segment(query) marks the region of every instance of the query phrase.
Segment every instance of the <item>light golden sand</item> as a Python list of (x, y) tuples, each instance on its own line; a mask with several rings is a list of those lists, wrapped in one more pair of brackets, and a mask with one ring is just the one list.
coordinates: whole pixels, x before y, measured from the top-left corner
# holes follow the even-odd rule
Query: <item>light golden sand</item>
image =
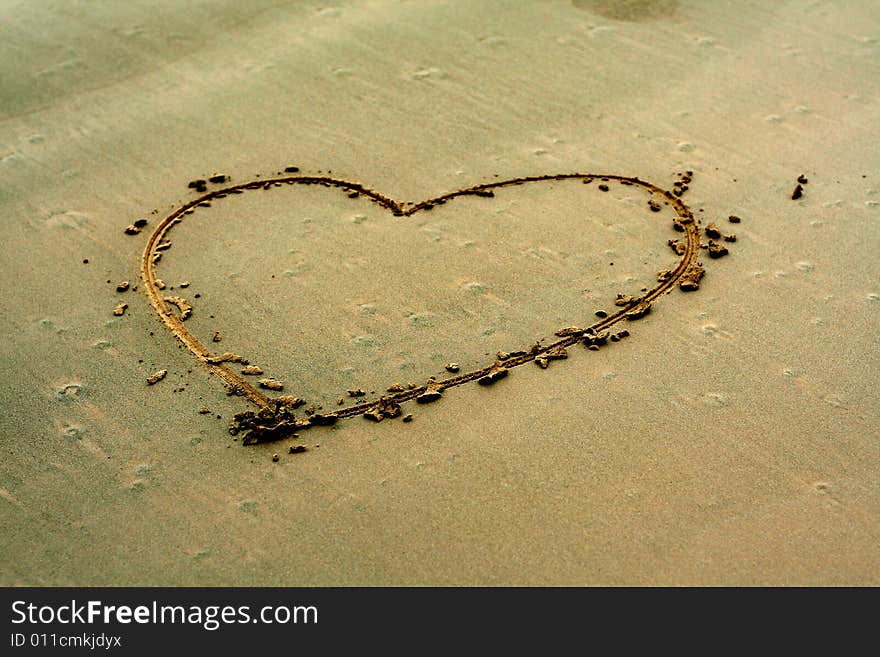
[[(9, 34), (0, 45), (0, 224), (3, 228), (0, 423), (4, 456), (0, 470), (0, 584), (171, 584), (877, 584), (880, 561), (880, 405), (877, 392), (880, 237), (880, 16), (872, 3), (657, 2), (341, 3), (337, 5), (223, 2), (181, 7), (177, 3), (7, 4), (0, 12)], [(146, 299), (138, 275), (145, 236), (122, 233), (139, 217), (154, 223), (194, 195), (185, 183), (220, 171), (238, 182), (275, 175), (286, 166), (360, 182), (397, 199), (415, 201), (496, 179), (575, 171), (632, 175), (670, 188), (678, 171), (696, 173), (685, 200), (699, 217), (738, 234), (728, 257), (710, 261), (700, 292), (668, 294), (620, 343), (593, 353), (579, 347), (545, 371), (527, 364), (493, 387), (466, 385), (447, 391), (439, 404), (404, 406), (415, 421), (351, 419), (304, 433), (305, 454), (287, 454), (286, 443), (243, 447), (225, 432), (229, 419), (246, 406), (171, 338)], [(612, 306), (616, 292), (635, 294), (676, 258), (664, 242), (674, 235), (634, 191), (615, 186), (607, 193), (557, 186), (460, 200), (400, 222), (362, 199), (289, 188), (222, 200), (180, 225), (158, 269), (169, 290), (194, 305), (189, 327), (217, 351), (243, 354), (295, 394), (332, 406), (348, 387), (380, 392), (386, 385), (440, 375), (449, 360), (474, 368), (498, 349), (518, 348)], [(802, 200), (789, 198), (799, 174), (809, 177)], [(164, 368), (166, 378), (149, 387), (145, 379)], [(124, 279), (139, 291), (115, 292)]]

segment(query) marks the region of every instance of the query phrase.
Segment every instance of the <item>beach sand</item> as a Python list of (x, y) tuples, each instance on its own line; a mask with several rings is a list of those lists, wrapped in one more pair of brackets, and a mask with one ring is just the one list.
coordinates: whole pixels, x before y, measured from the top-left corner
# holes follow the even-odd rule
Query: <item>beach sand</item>
[[(874, 585), (880, 584), (880, 350), (880, 11), (870, 2), (541, 1), (488, 3), (346, 2), (332, 4), (263, 2), (5, 3), (0, 44), (0, 306), (0, 439), (0, 584), (13, 585)], [(694, 172), (681, 198), (703, 228), (711, 222), (737, 237), (724, 258), (699, 257), (707, 272), (697, 292), (668, 291), (642, 319), (614, 324), (632, 335), (592, 351), (577, 343), (545, 370), (527, 361), (494, 385), (455, 385), (436, 403), (403, 402), (401, 416), (376, 423), (358, 415), (250, 447), (227, 430), (234, 415), (255, 405), (227, 391), (217, 374), (175, 338), (147, 297), (140, 264), (149, 236), (162, 220), (201, 195), (186, 183), (218, 174), (230, 176), (204, 193), (257, 180), (298, 176), (348, 181), (404, 204), (520, 177), (575, 173), (634, 177), (668, 191), (686, 170)], [(334, 187), (292, 184), (213, 199), (174, 226), (155, 274), (193, 309), (184, 326), (213, 353), (238, 353), (265, 373), (238, 378), (280, 380), (284, 391), (326, 413), (378, 399), (392, 384), (415, 385), (488, 366), (507, 353), (553, 343), (557, 329), (598, 323), (597, 310), (614, 313), (617, 293), (638, 296), (658, 284), (657, 271), (676, 266), (672, 204), (651, 213), (646, 190), (610, 180), (608, 192), (574, 178), (498, 188), (492, 197), (468, 194), (406, 216)], [(134, 236), (123, 230), (141, 218), (148, 224)]]

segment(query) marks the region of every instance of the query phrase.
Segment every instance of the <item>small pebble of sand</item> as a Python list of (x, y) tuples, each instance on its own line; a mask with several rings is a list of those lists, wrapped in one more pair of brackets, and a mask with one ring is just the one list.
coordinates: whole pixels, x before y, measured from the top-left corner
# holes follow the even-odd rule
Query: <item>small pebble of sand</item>
[(167, 374), (167, 370), (163, 369), (156, 372), (147, 378), (147, 385), (153, 385), (158, 382), (164, 379)]

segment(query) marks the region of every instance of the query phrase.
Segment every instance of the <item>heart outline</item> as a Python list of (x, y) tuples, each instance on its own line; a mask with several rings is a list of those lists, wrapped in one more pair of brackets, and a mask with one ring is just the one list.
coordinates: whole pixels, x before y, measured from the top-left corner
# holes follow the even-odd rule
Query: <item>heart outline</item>
[[(246, 379), (229, 368), (184, 326), (183, 320), (172, 311), (157, 285), (156, 265), (161, 257), (160, 245), (170, 230), (201, 204), (250, 190), (269, 189), (275, 186), (301, 184), (337, 188), (349, 194), (363, 195), (398, 217), (407, 217), (462, 196), (494, 196), (494, 190), (533, 183), (580, 179), (585, 183), (615, 181), (623, 185), (638, 187), (669, 203), (677, 216), (673, 221), (675, 229), (685, 234), (684, 250), (678, 262), (668, 276), (640, 297), (623, 306), (619, 310), (584, 329), (580, 329), (544, 347), (515, 353), (509, 358), (489, 366), (386, 396), (381, 399), (398, 404), (419, 397), (431, 389), (438, 392), (476, 380), (483, 382), (488, 378), (491, 382), (506, 374), (508, 370), (546, 355), (553, 350), (565, 349), (582, 340), (587, 333), (599, 333), (626, 319), (638, 309), (646, 310), (650, 305), (687, 279), (698, 281), (704, 272), (698, 259), (701, 243), (700, 230), (690, 210), (679, 196), (639, 178), (612, 174), (563, 173), (521, 177), (475, 185), (415, 203), (400, 202), (358, 183), (330, 177), (298, 175), (251, 181), (213, 190), (178, 207), (163, 219), (151, 233), (141, 259), (141, 277), (150, 302), (165, 325), (198, 359), (225, 382), (229, 389), (246, 398), (268, 415), (278, 411), (278, 401), (264, 394)], [(277, 433), (285, 435), (314, 425), (331, 424), (339, 419), (363, 415), (376, 407), (377, 401), (371, 401), (300, 420)]]

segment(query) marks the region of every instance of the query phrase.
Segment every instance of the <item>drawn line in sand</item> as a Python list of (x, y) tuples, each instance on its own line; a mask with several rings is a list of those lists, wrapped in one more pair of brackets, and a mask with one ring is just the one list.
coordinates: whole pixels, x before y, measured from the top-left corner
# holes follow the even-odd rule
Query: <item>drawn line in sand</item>
[[(618, 175), (569, 173), (523, 177), (477, 185), (415, 203), (397, 201), (359, 183), (323, 176), (296, 175), (246, 182), (205, 193), (174, 210), (159, 223), (149, 237), (141, 262), (141, 274), (151, 303), (166, 326), (197, 358), (226, 384), (228, 392), (247, 397), (259, 410), (239, 413), (229, 430), (246, 432), (244, 444), (284, 438), (308, 427), (333, 424), (340, 419), (361, 415), (376, 420), (401, 415), (400, 403), (412, 400), (423, 403), (438, 400), (447, 389), (474, 381), (486, 386), (504, 378), (512, 368), (534, 361), (546, 368), (548, 361), (566, 357), (567, 348), (582, 341), (594, 350), (607, 339), (606, 331), (620, 322), (640, 318), (649, 312), (652, 304), (678, 285), (685, 291), (696, 290), (704, 272), (699, 256), (701, 245), (700, 228), (691, 211), (681, 198), (693, 174), (687, 172), (675, 185), (672, 192), (638, 178)], [(571, 327), (556, 331), (557, 340), (545, 346), (537, 344), (525, 350), (499, 355), (499, 360), (488, 366), (441, 380), (431, 379), (424, 385), (396, 391), (381, 398), (330, 412), (295, 417), (294, 412), (303, 402), (293, 397), (272, 398), (225, 364), (235, 360), (213, 352), (183, 325), (190, 307), (180, 298), (164, 296), (161, 291), (164, 286), (156, 274), (156, 267), (167, 244), (169, 231), (197, 208), (233, 194), (285, 185), (318, 185), (343, 191), (350, 197), (364, 196), (399, 217), (408, 217), (463, 196), (493, 197), (495, 190), (527, 184), (579, 179), (586, 183), (600, 181), (605, 189), (610, 181), (647, 191), (649, 210), (657, 212), (661, 201), (675, 211), (673, 226), (684, 239), (669, 240), (669, 244), (680, 258), (674, 268), (660, 272), (657, 285), (639, 297), (619, 296), (616, 304), (620, 309), (585, 328)], [(173, 312), (171, 306), (177, 307), (181, 314)]]

